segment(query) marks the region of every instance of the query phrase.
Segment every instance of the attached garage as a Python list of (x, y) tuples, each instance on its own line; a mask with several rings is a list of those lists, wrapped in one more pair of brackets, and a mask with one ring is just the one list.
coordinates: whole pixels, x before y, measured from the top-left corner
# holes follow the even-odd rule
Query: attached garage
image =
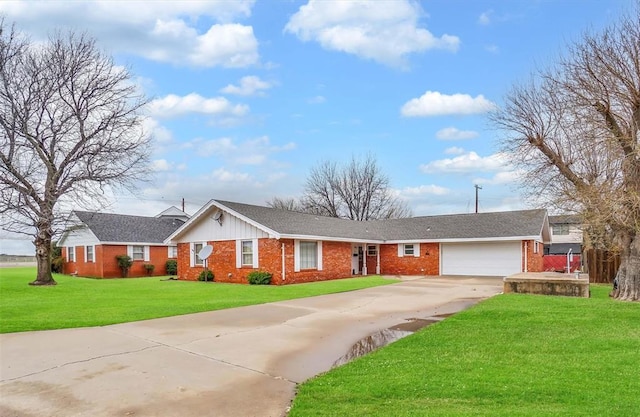
[(505, 276), (517, 273), (522, 272), (522, 253), (520, 241), (511, 241), (507, 242), (491, 242), (441, 243), (441, 274), (446, 275), (467, 275), (490, 276)]

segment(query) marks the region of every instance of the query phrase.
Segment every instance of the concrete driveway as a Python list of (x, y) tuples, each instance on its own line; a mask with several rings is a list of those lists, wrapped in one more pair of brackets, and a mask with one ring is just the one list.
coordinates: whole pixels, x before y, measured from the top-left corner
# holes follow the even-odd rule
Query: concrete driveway
[(182, 416), (285, 416), (298, 383), (327, 370), (360, 339), (376, 331), (403, 323), (410, 319), (453, 313), (502, 291), (502, 281), (498, 279), (440, 277), (407, 280), (396, 284), (356, 291), (226, 310), (99, 327), (9, 334), (0, 335), (0, 416)]

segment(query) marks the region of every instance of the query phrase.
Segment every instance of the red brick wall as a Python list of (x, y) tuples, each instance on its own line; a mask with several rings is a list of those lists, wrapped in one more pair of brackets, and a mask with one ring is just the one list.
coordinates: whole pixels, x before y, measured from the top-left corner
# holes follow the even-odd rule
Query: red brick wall
[(77, 273), (78, 276), (89, 277), (101, 277), (102, 269), (98, 261), (99, 259), (97, 255), (98, 250), (98, 246), (94, 246), (94, 262), (85, 262), (85, 246), (75, 246), (75, 258), (76, 262), (72, 263), (66, 263), (64, 269), (65, 273)]
[[(65, 262), (63, 269), (63, 273), (68, 274), (77, 273), (78, 276), (108, 278), (118, 278), (123, 275), (117, 263), (116, 256), (121, 255), (127, 255), (127, 245), (96, 245), (94, 249), (95, 262), (89, 263), (84, 262), (84, 246), (76, 246), (75, 250), (76, 262)], [(150, 264), (156, 265), (152, 276), (159, 276), (166, 275), (166, 271), (165, 264), (168, 258), (168, 251), (167, 247), (161, 246), (150, 246), (149, 251), (150, 257), (150, 261), (135, 261), (128, 273), (128, 277), (141, 277), (148, 276), (147, 272), (143, 265)], [(65, 246), (62, 252), (66, 260), (67, 257), (67, 248)]]
[(440, 256), (438, 243), (420, 243), (420, 256), (417, 257), (411, 256), (398, 257), (398, 248), (397, 244), (386, 244), (380, 245), (381, 274), (390, 275), (439, 275)]
[(314, 270), (305, 270), (294, 273), (294, 243), (292, 240), (284, 241), (286, 245), (286, 251), (288, 255), (286, 258), (286, 274), (284, 283), (289, 284), (337, 279), (351, 277), (351, 269), (352, 247), (351, 243), (343, 242), (322, 242), (322, 247), (323, 267), (322, 271)]
[[(344, 278), (351, 276), (351, 244), (342, 242), (322, 242), (323, 262), (323, 270), (309, 270), (294, 272), (294, 241), (290, 239), (282, 240), (264, 238), (258, 240), (259, 270), (270, 272), (273, 276), (272, 283), (277, 285)], [(256, 269), (249, 267), (236, 268), (236, 241), (207, 242), (213, 246), (213, 251), (208, 260), (208, 267), (214, 274), (214, 278), (216, 282), (247, 283), (247, 274)], [(197, 280), (199, 274), (203, 271), (203, 267), (190, 267), (190, 243), (179, 243), (178, 248), (178, 278), (184, 280)], [(285, 280), (282, 279), (282, 244), (285, 244)]]
[(523, 268), (525, 263), (524, 255), (525, 251), (524, 250), (526, 245), (527, 257), (526, 255), (527, 268), (522, 271), (535, 272), (544, 272), (544, 263), (543, 259), (544, 257), (543, 252), (544, 252), (542, 243), (538, 243), (538, 249), (537, 253), (534, 253), (535, 249), (535, 242), (531, 240), (526, 241), (522, 241), (523, 249)]

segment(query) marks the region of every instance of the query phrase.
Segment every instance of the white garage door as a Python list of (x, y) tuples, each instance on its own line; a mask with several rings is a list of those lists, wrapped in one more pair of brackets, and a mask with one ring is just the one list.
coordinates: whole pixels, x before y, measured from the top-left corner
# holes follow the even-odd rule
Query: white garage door
[(441, 270), (443, 275), (468, 275), (491, 276), (505, 276), (521, 272), (522, 270), (522, 263), (521, 242), (479, 242), (475, 243), (445, 243), (441, 244)]

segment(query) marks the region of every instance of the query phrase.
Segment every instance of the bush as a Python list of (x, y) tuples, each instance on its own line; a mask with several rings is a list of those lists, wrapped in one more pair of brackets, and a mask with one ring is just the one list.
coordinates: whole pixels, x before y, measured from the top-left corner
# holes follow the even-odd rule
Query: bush
[(57, 273), (63, 273), (63, 267), (65, 260), (62, 256), (62, 248), (57, 246), (55, 243), (52, 243), (51, 266), (52, 272)]
[(253, 271), (248, 274), (247, 278), (250, 285), (268, 285), (271, 283), (272, 275), (271, 273), (264, 271)]
[(117, 255), (116, 257), (118, 265), (120, 268), (122, 272), (122, 277), (127, 277), (130, 268), (133, 264), (133, 262), (132, 258), (127, 255)]
[(155, 265), (151, 264), (143, 264), (143, 267), (146, 271), (148, 275), (152, 275), (155, 268)]
[(198, 277), (198, 281), (214, 281), (214, 275), (212, 271), (210, 270), (203, 270), (199, 275)]
[(167, 259), (165, 266), (167, 276), (168, 275), (177, 275), (177, 260), (173, 259), (169, 259), (168, 261)]

